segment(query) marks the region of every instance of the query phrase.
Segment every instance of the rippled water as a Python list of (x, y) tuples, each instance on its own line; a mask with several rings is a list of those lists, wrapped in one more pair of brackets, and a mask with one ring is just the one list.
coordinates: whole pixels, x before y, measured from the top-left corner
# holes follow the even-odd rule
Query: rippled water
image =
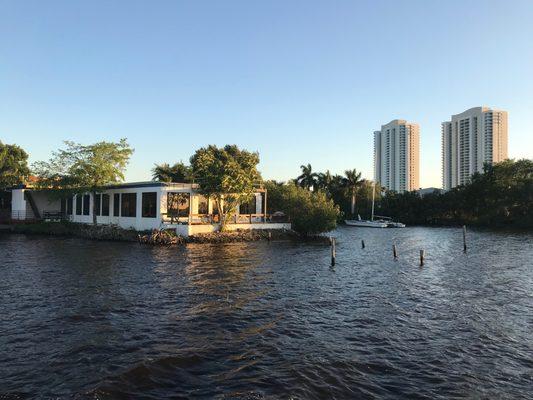
[[(462, 233), (459, 229), (417, 228), (386, 230), (344, 228), (334, 233), (337, 238), (337, 266), (329, 267), (329, 248), (321, 244), (278, 242), (155, 248), (133, 244), (10, 235), (0, 236), (0, 398), (92, 398), (97, 399), (164, 398), (320, 399), (327, 398), (529, 398), (533, 390), (533, 234), (469, 232), (469, 252), (462, 253)], [(426, 250), (426, 264), (422, 269), (418, 264), (419, 249)], [(398, 245), (399, 260), (393, 261), (391, 243)]]

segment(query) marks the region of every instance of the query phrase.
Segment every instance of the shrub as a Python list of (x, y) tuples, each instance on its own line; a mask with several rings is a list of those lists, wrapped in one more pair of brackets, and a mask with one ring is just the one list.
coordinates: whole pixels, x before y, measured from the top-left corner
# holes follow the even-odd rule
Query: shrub
[(291, 183), (284, 185), (277, 184), (273, 182), (267, 182), (266, 185), (268, 192), (268, 212), (272, 213), (277, 211), (281, 211), (288, 215), (292, 224), (292, 228), (302, 236), (306, 236), (330, 231), (335, 229), (337, 218), (339, 214), (339, 208), (322, 192), (313, 192), (295, 185)]

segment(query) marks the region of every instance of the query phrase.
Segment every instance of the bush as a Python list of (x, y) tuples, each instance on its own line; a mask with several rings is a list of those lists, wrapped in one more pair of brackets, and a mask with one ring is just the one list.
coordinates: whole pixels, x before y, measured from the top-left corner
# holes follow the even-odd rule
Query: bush
[(332, 200), (328, 199), (323, 192), (313, 192), (297, 186), (293, 184), (280, 185), (273, 182), (267, 182), (266, 187), (268, 191), (268, 212), (272, 213), (277, 211), (281, 211), (288, 215), (292, 224), (292, 228), (302, 236), (306, 236), (330, 231), (335, 229), (337, 218), (339, 215), (339, 209)]

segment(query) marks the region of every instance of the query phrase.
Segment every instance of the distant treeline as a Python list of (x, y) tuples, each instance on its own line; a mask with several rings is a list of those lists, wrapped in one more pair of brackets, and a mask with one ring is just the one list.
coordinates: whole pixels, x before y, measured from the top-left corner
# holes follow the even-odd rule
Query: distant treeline
[(383, 197), (377, 205), (376, 214), (389, 215), (407, 224), (438, 225), (471, 225), (493, 227), (504, 227), (533, 228), (533, 161), (526, 159), (516, 161), (508, 160), (492, 165), (485, 165), (483, 173), (477, 173), (472, 176), (470, 183), (457, 187), (442, 194), (437, 192), (426, 195), (422, 197), (416, 192), (408, 192), (401, 194), (390, 192)]
[[(438, 191), (421, 196), (417, 191), (401, 193), (386, 190), (377, 184), (375, 191), (375, 215), (388, 216), (410, 225), (471, 225), (493, 227), (533, 228), (533, 160), (522, 159), (517, 161), (509, 160), (493, 165), (485, 165), (483, 173), (475, 173), (468, 184), (457, 187), (444, 193)], [(345, 171), (345, 175), (332, 175), (328, 170), (324, 173), (313, 172), (310, 164), (301, 166), (302, 174), (291, 181), (296, 185), (313, 192), (323, 194), (339, 208), (338, 220), (360, 216), (364, 219), (370, 218), (372, 200), (373, 182), (361, 178), (361, 174), (354, 170)]]

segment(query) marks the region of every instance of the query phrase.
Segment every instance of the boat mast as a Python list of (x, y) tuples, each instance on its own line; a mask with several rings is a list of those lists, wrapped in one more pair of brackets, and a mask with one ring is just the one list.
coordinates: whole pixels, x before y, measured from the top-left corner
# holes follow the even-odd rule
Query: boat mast
[(373, 221), (374, 217), (374, 208), (375, 192), (375, 181), (373, 184), (372, 202), (372, 208), (371, 221)]

